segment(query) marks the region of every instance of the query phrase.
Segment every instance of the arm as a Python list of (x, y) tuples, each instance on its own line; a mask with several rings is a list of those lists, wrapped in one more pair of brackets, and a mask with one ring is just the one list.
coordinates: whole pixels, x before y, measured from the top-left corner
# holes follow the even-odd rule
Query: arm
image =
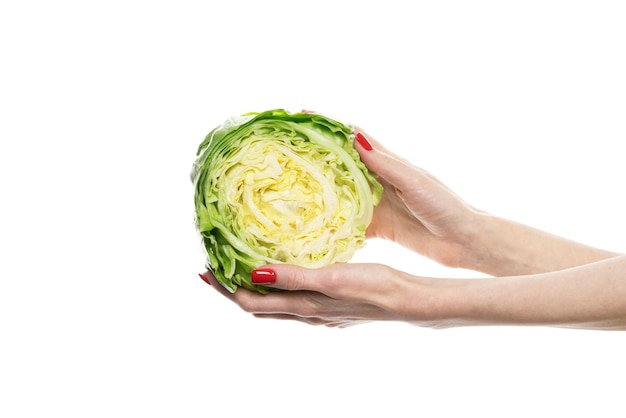
[(497, 279), (482, 279), (469, 283), (463, 291), (452, 296), (451, 306), (457, 306), (458, 311), (450, 316), (462, 318), (469, 324), (486, 325), (492, 324), (527, 325), (546, 325), (589, 329), (626, 330), (626, 256), (620, 256), (567, 269), (546, 273)]
[(555, 271), (586, 264), (618, 256), (618, 253), (592, 247), (564, 238), (512, 221), (487, 214), (479, 214), (476, 228), (472, 235), (473, 239), (467, 241), (466, 254), (463, 267), (497, 276), (530, 274)]
[(242, 308), (258, 317), (299, 320), (306, 323), (343, 327), (371, 321), (400, 321), (422, 326), (441, 328), (476, 325), (535, 325), (606, 330), (626, 330), (626, 255), (560, 271), (530, 275), (480, 279), (444, 279), (413, 276), (379, 264), (338, 264), (318, 269), (310, 269), (286, 264), (267, 266), (259, 270), (264, 284), (289, 291), (262, 295), (241, 289), (232, 294), (222, 288), (208, 272), (204, 274), (204, 279)]

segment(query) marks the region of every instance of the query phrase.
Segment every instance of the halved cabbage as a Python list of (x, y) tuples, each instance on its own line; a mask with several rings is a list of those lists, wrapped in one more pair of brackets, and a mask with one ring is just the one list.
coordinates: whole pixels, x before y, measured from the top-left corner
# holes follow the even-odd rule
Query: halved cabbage
[(266, 294), (269, 288), (251, 283), (251, 270), (262, 265), (274, 263), (290, 263), (308, 267), (319, 267), (338, 262), (347, 262), (364, 243), (366, 229), (371, 220), (374, 207), (382, 196), (382, 187), (361, 161), (353, 144), (354, 128), (318, 114), (291, 113), (278, 109), (257, 113), (250, 113), (230, 119), (210, 132), (199, 147), (191, 175), (195, 188), (195, 218), (207, 255), (207, 265), (219, 282), (232, 292), (241, 287)]

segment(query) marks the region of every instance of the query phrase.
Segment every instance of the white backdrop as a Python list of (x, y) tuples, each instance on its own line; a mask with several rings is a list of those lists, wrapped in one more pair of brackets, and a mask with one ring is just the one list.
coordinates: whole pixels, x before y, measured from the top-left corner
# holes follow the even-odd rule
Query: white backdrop
[[(430, 2), (321, 1), (304, 3), (281, 1), (129, 2), (7, 1), (0, 6), (0, 197), (0, 416), (129, 417), (270, 417), (366, 416), (407, 417), (624, 416), (623, 383), (626, 372), (626, 333), (539, 328), (485, 327), (434, 331), (401, 324), (374, 324), (342, 330), (252, 318), (197, 278), (205, 262), (193, 223), (192, 189), (189, 174), (197, 146), (209, 130), (231, 115), (280, 107), (290, 110), (313, 109), (344, 121), (359, 124), (390, 148), (434, 173), (474, 206), (586, 243), (626, 252), (623, 146), (626, 135), (626, 9), (620, 1)], [(387, 243), (371, 241), (354, 261), (376, 261), (422, 275), (473, 277), (471, 272), (445, 269)]]

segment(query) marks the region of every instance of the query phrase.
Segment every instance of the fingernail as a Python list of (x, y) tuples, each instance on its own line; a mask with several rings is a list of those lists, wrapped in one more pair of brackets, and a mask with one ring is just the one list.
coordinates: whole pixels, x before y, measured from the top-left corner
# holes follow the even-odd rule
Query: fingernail
[(357, 141), (365, 150), (370, 151), (374, 148), (372, 146), (369, 142), (364, 135), (360, 132), (357, 132), (355, 136)]
[(199, 274), (199, 277), (208, 284), (211, 285), (210, 281), (209, 281), (208, 277), (207, 277), (203, 274)]
[(276, 279), (276, 274), (273, 270), (269, 269), (254, 269), (251, 274), (251, 280), (253, 284), (271, 284), (275, 283)]

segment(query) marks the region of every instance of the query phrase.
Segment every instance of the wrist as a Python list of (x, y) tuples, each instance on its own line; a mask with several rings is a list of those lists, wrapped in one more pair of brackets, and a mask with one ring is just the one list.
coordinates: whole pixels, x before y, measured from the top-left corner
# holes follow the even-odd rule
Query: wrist
[(502, 270), (504, 266), (519, 265), (517, 258), (521, 247), (515, 237), (511, 236), (515, 231), (509, 221), (486, 213), (476, 212), (467, 230), (464, 249), (460, 267), (493, 275), (505, 274)]
[[(481, 306), (485, 307), (485, 298), (489, 299), (486, 292), (490, 284), (483, 279), (460, 279), (419, 277), (403, 274), (409, 279), (403, 280), (404, 284), (400, 286), (400, 291), (393, 293), (397, 296), (391, 305), (387, 305), (387, 309), (400, 319), (416, 325), (439, 329), (473, 325), (478, 325), (483, 319), (480, 314)], [(419, 303), (414, 302), (419, 299)]]
[(614, 257), (621, 254), (586, 245), (564, 238), (512, 221), (487, 214), (482, 214), (476, 228), (474, 237), (470, 240), (469, 253), (471, 253), (469, 268), (496, 276), (514, 276), (549, 272), (578, 266)]
[[(432, 327), (437, 328), (447, 328), (467, 326), (518, 325), (545, 322), (545, 307), (536, 305), (528, 300), (536, 300), (545, 290), (540, 281), (533, 281), (528, 278), (536, 276), (511, 276), (504, 278), (461, 279), (449, 279), (452, 283), (439, 290), (440, 308), (433, 310), (433, 317), (437, 319), (432, 322)], [(530, 313), (528, 307), (533, 307)]]
[(471, 226), (473, 226), (466, 242), (462, 267), (496, 276), (533, 274), (560, 270), (614, 257), (620, 254), (585, 245), (512, 221), (485, 213), (477, 213)]
[(497, 263), (496, 256), (493, 252), (497, 244), (499, 231), (503, 230), (506, 231), (506, 227), (498, 226), (499, 219), (489, 214), (477, 211), (473, 211), (463, 216), (465, 221), (457, 225), (453, 236), (453, 240), (447, 240), (445, 249), (441, 252), (448, 255), (448, 260), (439, 260), (445, 265), (451, 267), (484, 272), (492, 269), (493, 265)]
[(563, 254), (573, 250), (576, 245), (583, 246), (516, 222), (486, 213), (477, 213), (475, 217), (466, 248), (465, 268), (486, 273), (495, 276), (508, 276), (538, 273), (569, 267), (570, 265), (561, 259)]

